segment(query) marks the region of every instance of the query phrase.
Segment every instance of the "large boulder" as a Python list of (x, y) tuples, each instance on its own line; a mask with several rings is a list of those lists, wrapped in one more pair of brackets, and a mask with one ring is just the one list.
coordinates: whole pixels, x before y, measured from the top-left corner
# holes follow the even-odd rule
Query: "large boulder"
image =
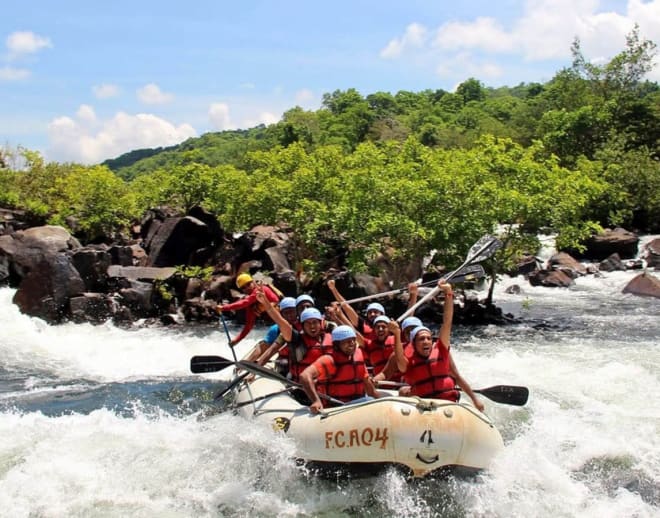
[(555, 254), (547, 261), (547, 270), (556, 270), (561, 271), (570, 277), (574, 279), (587, 273), (586, 267), (575, 259), (570, 255), (564, 252), (560, 252)]
[(593, 236), (584, 242), (586, 250), (580, 254), (575, 255), (576, 257), (598, 261), (602, 261), (616, 252), (621, 259), (630, 259), (636, 257), (638, 252), (639, 237), (634, 233), (621, 228), (606, 229), (600, 234)]
[(69, 316), (69, 299), (74, 296), (80, 295), (86, 291), (85, 284), (78, 271), (73, 265), (69, 256), (63, 253), (45, 256), (39, 263), (33, 267), (21, 282), (14, 296), (13, 301), (23, 313), (42, 318), (49, 322), (60, 322)]
[(212, 252), (215, 247), (210, 230), (207, 225), (198, 219), (191, 216), (168, 218), (158, 227), (156, 231), (145, 244), (149, 259), (148, 266), (161, 267), (183, 265), (201, 265), (212, 256)]
[(26, 277), (28, 273), (44, 260), (61, 253), (81, 248), (81, 244), (64, 227), (47, 225), (47, 226), (34, 227), (24, 230), (18, 231), (11, 235), (0, 236), (0, 257), (4, 257), (3, 262), (7, 272), (6, 277), (18, 281)]
[(540, 270), (531, 273), (528, 277), (528, 280), (532, 286), (557, 287), (568, 287), (574, 284), (573, 278), (561, 270)]
[(651, 241), (645, 246), (645, 258), (649, 267), (656, 268), (660, 268), (660, 238), (656, 238)]
[(635, 276), (623, 289), (622, 292), (640, 296), (660, 298), (660, 279), (647, 272)]

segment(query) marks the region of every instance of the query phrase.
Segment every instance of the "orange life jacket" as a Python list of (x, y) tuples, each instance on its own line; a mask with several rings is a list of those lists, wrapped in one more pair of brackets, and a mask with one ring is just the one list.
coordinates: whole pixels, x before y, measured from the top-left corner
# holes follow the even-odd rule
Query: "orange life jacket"
[(373, 368), (373, 374), (375, 375), (381, 372), (394, 350), (395, 339), (393, 335), (388, 335), (384, 342), (378, 342), (375, 340), (367, 340), (363, 348), (367, 361)]
[(367, 376), (367, 372), (362, 351), (358, 347), (351, 358), (333, 347), (332, 352), (325, 354), (319, 358), (315, 364), (319, 372), (319, 380), (316, 385), (318, 391), (341, 401), (348, 402), (363, 397), (365, 393), (364, 380)]
[(292, 381), (299, 381), (300, 374), (310, 365), (321, 356), (332, 351), (333, 347), (331, 333), (325, 332), (318, 338), (313, 338), (303, 333), (298, 334), (298, 344), (289, 344), (294, 346), (294, 350), (289, 350), (289, 370)]
[(429, 357), (423, 357), (415, 351), (409, 359), (408, 367), (402, 379), (411, 386), (411, 395), (427, 398), (436, 398), (457, 401), (460, 393), (455, 389), (456, 381), (450, 374), (450, 360), (449, 351), (438, 342), (433, 348)]

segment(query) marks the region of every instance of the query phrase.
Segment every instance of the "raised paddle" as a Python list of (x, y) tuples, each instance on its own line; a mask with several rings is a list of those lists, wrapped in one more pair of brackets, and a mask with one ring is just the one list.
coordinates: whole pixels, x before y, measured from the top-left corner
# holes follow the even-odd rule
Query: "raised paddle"
[[(462, 268), (475, 263), (481, 262), (490, 257), (502, 246), (502, 242), (494, 236), (488, 235), (484, 235), (469, 250), (465, 261), (461, 266), (444, 277), (446, 283), (457, 274)], [(402, 315), (397, 318), (397, 321), (400, 322), (408, 316), (414, 313), (417, 308), (436, 295), (441, 290), (437, 286), (423, 297), (414, 305), (406, 310)]]
[[(528, 402), (529, 391), (527, 387), (521, 386), (499, 385), (482, 389), (472, 390), (476, 393), (478, 393), (497, 403), (506, 404), (517, 406), (523, 406)], [(389, 381), (386, 380), (377, 382), (378, 386), (385, 388), (389, 387), (394, 388), (399, 388), (408, 385), (405, 383)], [(461, 390), (457, 386), (454, 390)]]
[[(485, 271), (481, 265), (477, 264), (473, 264), (463, 268), (456, 272), (456, 275), (452, 276), (450, 283), (455, 284), (479, 279), (485, 276)], [(403, 293), (409, 289), (406, 287), (374, 294), (343, 301), (346, 303), (351, 304), (398, 294)], [(437, 283), (437, 280), (433, 280), (418, 284), (421, 286), (426, 286)]]

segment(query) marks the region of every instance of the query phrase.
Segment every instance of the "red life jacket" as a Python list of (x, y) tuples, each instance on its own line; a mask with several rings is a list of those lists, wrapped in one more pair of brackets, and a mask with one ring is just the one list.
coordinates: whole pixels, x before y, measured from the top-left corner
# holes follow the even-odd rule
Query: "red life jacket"
[(348, 402), (365, 396), (364, 378), (368, 375), (362, 352), (358, 347), (351, 358), (334, 347), (332, 352), (325, 354), (319, 358), (315, 364), (319, 372), (319, 380), (317, 384), (318, 391), (341, 401)]
[(415, 351), (410, 358), (407, 370), (403, 375), (403, 380), (411, 386), (411, 395), (426, 398), (436, 398), (457, 401), (460, 393), (455, 389), (456, 381), (450, 374), (450, 360), (449, 351), (438, 342), (433, 348), (428, 358), (421, 356)]
[(373, 368), (373, 375), (380, 373), (383, 369), (389, 358), (394, 351), (395, 340), (393, 335), (388, 335), (384, 342), (378, 342), (375, 340), (367, 340), (363, 348), (367, 361)]
[(299, 354), (292, 354), (293, 351), (289, 350), (289, 370), (292, 381), (299, 381), (300, 374), (310, 365), (321, 356), (332, 351), (333, 347), (331, 333), (325, 332), (320, 338), (312, 338), (304, 333), (297, 335), (299, 341), (295, 348), (299, 353), (301, 348), (305, 350), (299, 360)]

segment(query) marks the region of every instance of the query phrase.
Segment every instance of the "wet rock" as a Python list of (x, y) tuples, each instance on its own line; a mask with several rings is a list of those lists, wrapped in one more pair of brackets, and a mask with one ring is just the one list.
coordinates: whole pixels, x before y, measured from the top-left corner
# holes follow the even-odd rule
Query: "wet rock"
[(547, 263), (547, 269), (561, 271), (565, 274), (573, 279), (586, 274), (587, 272), (585, 265), (579, 262), (570, 255), (564, 252), (559, 252), (550, 258)]
[(649, 267), (656, 268), (660, 268), (660, 238), (656, 238), (649, 242), (646, 246), (644, 255), (646, 260)]
[(106, 294), (98, 293), (83, 293), (82, 295), (69, 298), (70, 317), (73, 321), (79, 323), (85, 322), (98, 323), (104, 322), (114, 316), (113, 307), (113, 303)]
[(599, 263), (599, 270), (608, 272), (615, 271), (624, 271), (627, 269), (625, 265), (621, 260), (618, 254), (615, 253)]
[(603, 260), (616, 252), (621, 259), (630, 259), (636, 257), (638, 252), (639, 237), (634, 233), (621, 228), (606, 229), (600, 234), (587, 239), (584, 244), (586, 248), (584, 252), (572, 254), (576, 257), (599, 261)]
[(7, 268), (18, 280), (22, 279), (42, 261), (58, 254), (81, 248), (81, 243), (62, 227), (49, 225), (47, 226), (33, 227), (22, 231), (18, 231), (11, 235), (0, 236), (0, 256), (4, 256), (8, 264)]
[(66, 254), (59, 254), (46, 257), (34, 267), (21, 282), (14, 296), (13, 301), (19, 308), (25, 314), (42, 318), (49, 322), (60, 322), (68, 317), (68, 303), (70, 297), (80, 295), (86, 291), (85, 285), (79, 273)]
[(638, 275), (631, 279), (627, 285), (623, 288), (622, 292), (640, 296), (660, 298), (660, 279), (647, 272)]
[(567, 274), (560, 270), (548, 271), (550, 270), (539, 270), (541, 271), (534, 272), (527, 277), (532, 286), (557, 287), (568, 287), (574, 284), (574, 280)]
[(107, 291), (107, 283), (108, 277), (107, 272), (112, 260), (111, 256), (106, 246), (89, 246), (78, 249), (73, 252), (71, 257), (73, 265), (79, 272), (88, 292), (103, 292)]

